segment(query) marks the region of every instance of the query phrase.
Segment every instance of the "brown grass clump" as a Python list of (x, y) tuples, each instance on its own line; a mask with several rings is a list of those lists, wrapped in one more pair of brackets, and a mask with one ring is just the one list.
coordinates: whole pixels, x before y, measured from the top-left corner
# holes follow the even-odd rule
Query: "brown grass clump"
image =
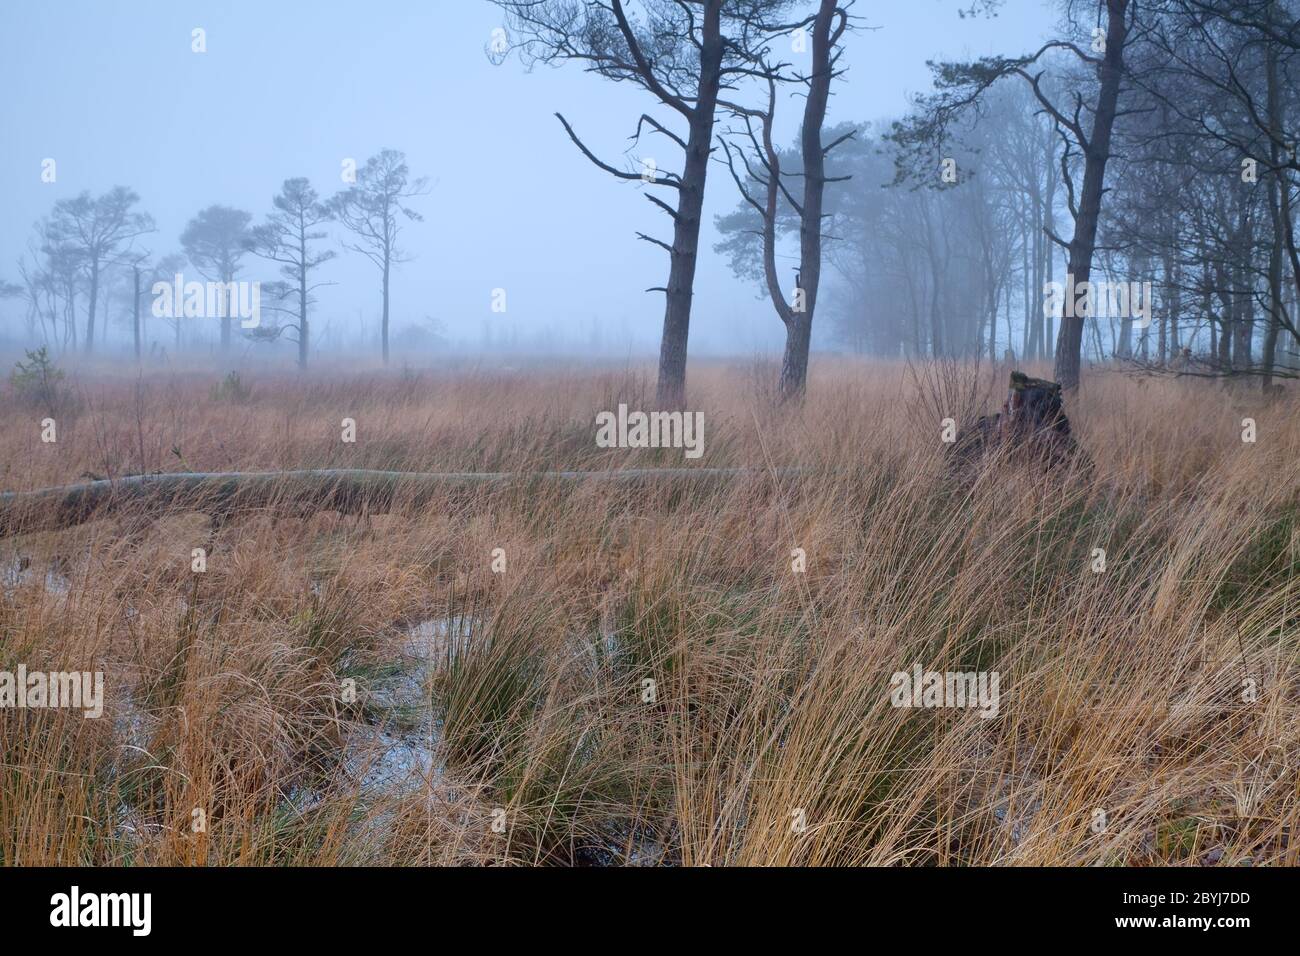
[[(80, 396), (50, 445), (39, 442), (41, 413), (0, 398), (0, 487), (13, 491), (136, 473), (350, 467), (430, 472), (576, 470), (692, 465), (754, 468), (720, 486), (500, 485), (386, 515), (345, 516), (274, 508), (231, 516), (121, 512), (76, 528), (0, 540), (0, 670), (103, 670), (107, 710), (99, 721), (62, 709), (0, 711), (0, 861), (8, 865), (638, 863), (816, 865), (875, 864), (1296, 864), (1300, 556), (1300, 420), (1294, 405), (1200, 383), (1094, 374), (1066, 408), (1092, 467), (1048, 476), (991, 466), (970, 485), (945, 478), (939, 416), (967, 420), (988, 388), (950, 387), (892, 364), (827, 359), (816, 364), (805, 405), (775, 410), (750, 366), (693, 367), (691, 408), (704, 411), (705, 456), (685, 463), (680, 450), (597, 449), (595, 412), (650, 404), (647, 372), (534, 368), (519, 372), (245, 374), (246, 394), (227, 399), (216, 373), (125, 378), (82, 368), (67, 383)], [(999, 673), (999, 713), (892, 706), (891, 676), (921, 669)], [(342, 418), (357, 421), (357, 442), (340, 442)], [(1257, 441), (1242, 442), (1242, 418), (1255, 419)], [(205, 549), (207, 571), (191, 571), (193, 548)]]

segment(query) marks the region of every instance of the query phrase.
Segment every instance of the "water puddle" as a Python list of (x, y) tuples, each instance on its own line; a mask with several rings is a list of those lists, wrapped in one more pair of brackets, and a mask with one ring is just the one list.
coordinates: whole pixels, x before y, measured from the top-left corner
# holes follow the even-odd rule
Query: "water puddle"
[(351, 775), (360, 779), (363, 789), (400, 794), (434, 785), (444, 776), (444, 766), (437, 753), (442, 731), (432, 713), (432, 677), (445, 662), (451, 641), (468, 623), (459, 618), (432, 618), (409, 626), (403, 633), (397, 657), (359, 688), (368, 722), (356, 724), (347, 742), (345, 763)]
[(43, 576), (38, 564), (25, 556), (13, 556), (0, 567), (0, 586), (6, 599), (12, 598), (18, 588), (30, 586), (39, 580), (46, 592), (55, 597), (66, 597), (71, 589), (71, 581), (67, 574), (67, 562), (61, 559), (54, 559), (46, 564)]
[[(432, 679), (445, 660), (450, 641), (464, 624), (459, 618), (431, 618), (406, 627), (396, 641), (396, 652), (364, 664), (343, 662), (342, 672), (356, 680), (356, 691), (362, 707), (362, 718), (349, 723), (345, 731), (339, 766), (345, 782), (356, 789), (363, 799), (399, 799), (425, 793), (431, 796), (449, 786), (439, 748), (442, 731), (432, 712)], [(312, 807), (325, 796), (320, 791), (297, 791), (289, 796), (289, 803), (299, 811)]]
[[(434, 679), (447, 662), (450, 648), (481, 624), (475, 617), (446, 617), (421, 620), (389, 635), (388, 644), (340, 664), (341, 675), (354, 678), (360, 707), (343, 727), (340, 747), (314, 783), (295, 786), (282, 797), (281, 810), (301, 817), (328, 801), (355, 801), (362, 812), (355, 823), (357, 844), (379, 852), (402, 808), (409, 801), (445, 808), (456, 806), (468, 792), (443, 763), (441, 723), (436, 719), (432, 696)], [(579, 865), (646, 866), (674, 865), (670, 842), (627, 824), (581, 848), (574, 859)], [(157, 727), (157, 716), (146, 712), (132, 693), (122, 693), (109, 707), (117, 750), (126, 763), (152, 761), (147, 752)], [(129, 858), (136, 850), (159, 838), (165, 827), (124, 802), (117, 808), (113, 824)], [(24, 585), (40, 572), (26, 566)]]

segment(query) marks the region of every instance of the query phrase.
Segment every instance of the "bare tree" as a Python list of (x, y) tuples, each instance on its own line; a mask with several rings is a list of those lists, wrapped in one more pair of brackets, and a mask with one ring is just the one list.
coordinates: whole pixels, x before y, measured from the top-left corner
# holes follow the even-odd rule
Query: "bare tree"
[(311, 275), (315, 269), (337, 255), (333, 250), (313, 251), (312, 244), (327, 236), (317, 228), (331, 219), (331, 214), (307, 179), (299, 177), (285, 180), (280, 193), (273, 198), (274, 211), (269, 214), (265, 223), (253, 229), (248, 237), (248, 246), (255, 255), (279, 264), (282, 280), (267, 287), (280, 302), (296, 300), (292, 306), (272, 306), (273, 311), (292, 317), (293, 321), (260, 332), (266, 337), (275, 338), (286, 328), (294, 330), (298, 347), (298, 363), (300, 370), (307, 367), (310, 344), (309, 309), (312, 291), (321, 284), (312, 284)]
[(334, 217), (359, 238), (356, 244), (343, 243), (345, 247), (365, 255), (382, 271), (382, 311), (381, 334), (383, 363), (389, 363), (390, 278), (393, 265), (409, 260), (397, 246), (402, 219), (421, 222), (423, 217), (404, 202), (427, 192), (427, 177), (410, 180), (404, 154), (398, 150), (385, 149), (369, 159), (357, 173), (356, 183), (337, 194), (330, 202), (330, 209)]

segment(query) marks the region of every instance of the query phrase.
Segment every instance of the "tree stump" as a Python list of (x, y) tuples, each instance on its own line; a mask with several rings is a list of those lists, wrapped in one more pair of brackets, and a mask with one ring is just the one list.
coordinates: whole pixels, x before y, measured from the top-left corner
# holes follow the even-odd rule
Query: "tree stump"
[(1043, 470), (1074, 461), (1081, 453), (1073, 437), (1070, 424), (1063, 407), (1061, 387), (1058, 383), (1031, 377), (1019, 371), (1013, 371), (1010, 376), (1008, 396), (998, 414), (980, 417), (970, 426), (962, 429), (948, 453), (948, 470), (961, 478), (971, 479), (992, 455)]

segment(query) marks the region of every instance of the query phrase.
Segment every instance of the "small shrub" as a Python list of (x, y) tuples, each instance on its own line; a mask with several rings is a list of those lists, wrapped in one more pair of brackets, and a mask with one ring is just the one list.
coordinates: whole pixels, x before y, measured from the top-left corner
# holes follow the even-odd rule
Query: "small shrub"
[(63, 402), (65, 396), (62, 384), (65, 373), (56, 367), (46, 347), (42, 347), (35, 351), (26, 350), (26, 361), (17, 361), (10, 375), (10, 383), (19, 401), (44, 408), (53, 413)]
[(232, 370), (222, 381), (213, 385), (210, 393), (211, 401), (216, 402), (228, 402), (234, 404), (243, 404), (249, 401), (252, 395), (251, 387), (243, 382), (238, 372)]

